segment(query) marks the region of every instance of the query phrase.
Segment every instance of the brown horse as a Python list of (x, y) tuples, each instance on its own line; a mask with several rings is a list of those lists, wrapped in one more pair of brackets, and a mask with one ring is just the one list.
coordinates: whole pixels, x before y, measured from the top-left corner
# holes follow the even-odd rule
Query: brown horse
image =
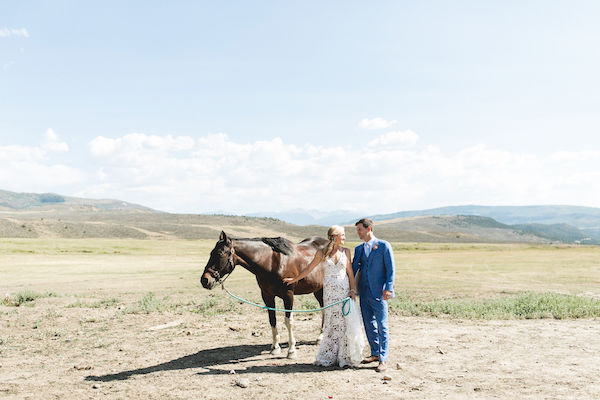
[[(305, 239), (296, 245), (284, 238), (264, 238), (236, 239), (228, 237), (225, 232), (221, 232), (219, 240), (212, 251), (201, 278), (201, 283), (203, 287), (210, 290), (223, 281), (234, 269), (236, 265), (240, 265), (255, 275), (262, 294), (263, 301), (267, 307), (275, 308), (275, 297), (280, 297), (283, 301), (285, 310), (293, 310), (294, 295), (313, 293), (322, 308), (323, 305), (323, 285), (324, 271), (319, 267), (315, 268), (310, 274), (303, 279), (291, 285), (284, 283), (282, 278), (296, 276), (302, 272), (312, 260), (317, 250), (328, 242), (323, 238), (315, 237)], [(296, 354), (295, 341), (292, 328), (293, 317), (291, 312), (285, 312), (285, 323), (288, 330), (289, 338), (288, 358), (295, 358)], [(269, 320), (272, 330), (273, 343), (271, 349), (271, 354), (277, 354), (281, 352), (276, 324), (276, 311), (268, 310)], [(322, 338), (322, 330), (318, 340)]]

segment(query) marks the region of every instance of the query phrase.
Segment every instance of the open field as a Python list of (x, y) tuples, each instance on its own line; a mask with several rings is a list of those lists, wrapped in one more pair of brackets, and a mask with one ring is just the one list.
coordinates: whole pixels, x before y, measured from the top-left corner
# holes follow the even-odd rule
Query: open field
[[(358, 399), (368, 397), (417, 399), (448, 398), (600, 398), (600, 338), (598, 334), (600, 286), (600, 248), (535, 245), (451, 244), (423, 244), (393, 243), (397, 267), (396, 282), (397, 298), (391, 302), (392, 362), (391, 381), (384, 384), (380, 375), (365, 367), (351, 370), (325, 369), (312, 366), (320, 317), (315, 314), (297, 314), (296, 335), (300, 345), (298, 360), (268, 354), (271, 337), (265, 312), (230, 299), (219, 289), (210, 292), (201, 288), (198, 281), (214, 240), (1, 239), (0, 248), (0, 307), (0, 398), (212, 398), (291, 399), (310, 398)], [(524, 319), (536, 314), (483, 314), (481, 318), (457, 318), (461, 311), (481, 301), (512, 299), (524, 292), (568, 295), (551, 299), (589, 311), (593, 317), (574, 319), (551, 310), (541, 314), (542, 319)], [(261, 297), (250, 273), (238, 268), (228, 280), (228, 289), (255, 302)], [(296, 308), (310, 307), (317, 303), (309, 296), (297, 297)], [(425, 306), (443, 303), (454, 305), (435, 313)], [(251, 380), (247, 390), (234, 385), (241, 376)], [(287, 336), (280, 317), (280, 329), (284, 343)]]

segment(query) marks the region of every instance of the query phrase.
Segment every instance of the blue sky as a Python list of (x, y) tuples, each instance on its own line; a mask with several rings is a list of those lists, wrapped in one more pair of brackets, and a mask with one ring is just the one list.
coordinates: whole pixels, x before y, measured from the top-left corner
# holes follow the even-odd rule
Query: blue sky
[(597, 23), (600, 3), (593, 1), (377, 1), (309, 1), (151, 2), (8, 1), (0, 4), (0, 189), (23, 192), (51, 192), (84, 197), (121, 199), (172, 212), (227, 211), (237, 213), (304, 208), (332, 211), (340, 209), (376, 213), (462, 204), (508, 205), (569, 204), (600, 207), (600, 73), (600, 29)]

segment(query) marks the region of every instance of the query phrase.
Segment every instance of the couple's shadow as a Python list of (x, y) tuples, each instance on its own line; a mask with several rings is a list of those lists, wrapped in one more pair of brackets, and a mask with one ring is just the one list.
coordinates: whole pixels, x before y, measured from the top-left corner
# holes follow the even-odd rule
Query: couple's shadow
[[(85, 381), (99, 381), (104, 382), (126, 380), (135, 375), (144, 375), (156, 372), (200, 368), (208, 369), (197, 373), (200, 375), (212, 375), (229, 374), (230, 369), (235, 369), (237, 374), (250, 373), (276, 373), (311, 372), (323, 371), (323, 367), (316, 366), (312, 364), (289, 362), (285, 363), (277, 362), (284, 360), (286, 356), (273, 356), (273, 358), (264, 360), (269, 365), (257, 365), (240, 368), (215, 368), (215, 366), (226, 364), (240, 364), (242, 367), (244, 363), (257, 361), (255, 359), (249, 360), (247, 359), (268, 353), (271, 345), (236, 345), (202, 350), (196, 353), (151, 366), (104, 375), (91, 375), (86, 377)], [(313, 342), (298, 342), (299, 346), (316, 344)]]

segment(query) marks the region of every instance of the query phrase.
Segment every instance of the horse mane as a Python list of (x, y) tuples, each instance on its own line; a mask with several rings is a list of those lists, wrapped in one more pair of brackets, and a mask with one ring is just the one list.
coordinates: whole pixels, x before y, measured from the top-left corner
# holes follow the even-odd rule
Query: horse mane
[(294, 243), (287, 239), (282, 237), (278, 237), (272, 238), (263, 237), (261, 238), (238, 238), (233, 240), (244, 241), (260, 241), (264, 243), (270, 247), (275, 251), (287, 255), (291, 255), (294, 251)]
[(324, 238), (316, 236), (311, 236), (313, 237), (306, 238), (301, 241), (300, 244), (308, 244), (312, 243), (318, 247), (322, 247), (329, 242), (328, 241), (328, 240)]
[(275, 238), (262, 238), (263, 242), (268, 245), (274, 250), (283, 254), (288, 255), (292, 254), (294, 251), (294, 244), (289, 240), (285, 238), (281, 237), (277, 237)]

